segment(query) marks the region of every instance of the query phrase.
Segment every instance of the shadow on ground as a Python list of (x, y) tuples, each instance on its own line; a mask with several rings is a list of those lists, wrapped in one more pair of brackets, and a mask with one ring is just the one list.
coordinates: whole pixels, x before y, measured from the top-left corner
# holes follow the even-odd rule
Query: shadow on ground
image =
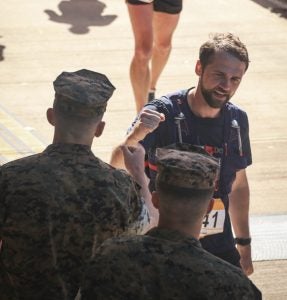
[(4, 45), (0, 45), (0, 61), (3, 61), (4, 59), (4, 52), (3, 54), (5, 47)]
[[(4, 50), (6, 47), (5, 46), (0, 44), (0, 61), (3, 61), (4, 59)], [(1, 39), (1, 35), (0, 37)]]
[(287, 1), (285, 0), (251, 0), (254, 2), (270, 10), (271, 12), (276, 14), (283, 18), (287, 19)]
[(69, 24), (72, 26), (68, 29), (73, 33), (78, 34), (85, 34), (89, 32), (89, 26), (106, 26), (112, 23), (117, 17), (117, 15), (102, 15), (106, 7), (105, 4), (97, 0), (71, 0), (69, 1), (61, 1), (58, 6), (58, 8), (61, 13), (60, 15), (52, 10), (46, 9), (44, 12), (48, 15), (50, 20), (54, 22)]

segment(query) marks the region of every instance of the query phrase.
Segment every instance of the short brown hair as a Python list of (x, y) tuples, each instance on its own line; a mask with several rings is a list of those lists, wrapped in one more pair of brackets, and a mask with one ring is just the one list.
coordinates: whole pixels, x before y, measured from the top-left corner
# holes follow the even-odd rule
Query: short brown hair
[(209, 40), (204, 43), (200, 48), (199, 53), (199, 59), (203, 68), (204, 68), (211, 63), (212, 59), (216, 52), (223, 51), (228, 53), (239, 59), (240, 61), (244, 62), (246, 66), (246, 71), (249, 66), (249, 59), (248, 52), (246, 46), (242, 43), (238, 37), (231, 33), (216, 33), (211, 35)]

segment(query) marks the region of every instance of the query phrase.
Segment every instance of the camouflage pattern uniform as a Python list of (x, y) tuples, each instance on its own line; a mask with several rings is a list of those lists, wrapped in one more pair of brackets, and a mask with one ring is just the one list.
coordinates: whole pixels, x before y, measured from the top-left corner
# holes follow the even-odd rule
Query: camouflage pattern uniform
[[(171, 229), (174, 223), (170, 222), (169, 228), (159, 227), (151, 229), (145, 236), (114, 238), (105, 241), (98, 251), (86, 272), (81, 290), (82, 300), (190, 300), (194, 299), (199, 300), (242, 300), (261, 299), (261, 293), (245, 275), (240, 269), (214, 256), (202, 248), (198, 240), (182, 232)], [(213, 158), (197, 153), (192, 153), (170, 149), (157, 149), (157, 160), (158, 172), (157, 183), (167, 188), (171, 193), (179, 191), (190, 193), (198, 189), (207, 190), (214, 186), (218, 172), (218, 164)], [(200, 200), (193, 200), (195, 205), (197, 201), (204, 201)], [(160, 199), (160, 206), (164, 199)], [(212, 195), (212, 188), (209, 195)]]
[(190, 300), (194, 299), (201, 300), (232, 300), (241, 300), (260, 299), (255, 296), (256, 289), (250, 280), (245, 276), (241, 270), (218, 258), (209, 253), (202, 248), (199, 241), (175, 231), (165, 229), (153, 228), (146, 235), (127, 238), (111, 239), (104, 242), (87, 272), (82, 290), (82, 300), (166, 300)]
[(17, 160), (6, 164), (0, 167), (0, 238), (3, 242), (0, 258), (0, 300), (12, 299), (49, 300), (74, 299), (78, 291), (83, 271), (89, 259), (93, 257), (97, 247), (107, 238), (124, 234), (130, 235), (142, 232), (142, 228), (148, 217), (146, 208), (139, 194), (139, 187), (125, 171), (115, 169), (94, 156), (89, 146), (76, 144), (59, 144), (50, 144), (42, 153)]

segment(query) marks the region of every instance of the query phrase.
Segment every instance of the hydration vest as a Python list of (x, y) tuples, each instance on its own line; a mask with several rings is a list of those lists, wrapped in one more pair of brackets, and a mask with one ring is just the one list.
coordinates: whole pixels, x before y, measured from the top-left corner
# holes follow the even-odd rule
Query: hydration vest
[[(150, 179), (150, 190), (155, 190), (154, 182), (157, 170), (156, 166), (155, 149), (159, 147), (164, 147), (168, 145), (180, 142), (180, 137), (183, 135), (192, 135), (191, 128), (187, 128), (190, 126), (184, 119), (184, 115), (182, 111), (182, 106), (186, 99), (188, 90), (182, 90), (153, 101), (149, 104), (156, 106), (158, 112), (165, 114), (165, 120), (156, 130), (155, 134), (156, 146), (154, 147), (148, 147), (145, 165), (147, 174)], [(240, 109), (232, 103), (227, 103), (222, 110), (224, 120), (222, 153), (220, 162), (221, 166), (219, 186), (219, 189), (216, 196), (224, 197), (230, 193), (232, 184), (235, 178), (236, 171), (243, 168), (242, 167), (241, 159), (245, 159), (243, 155), (240, 128)], [(204, 149), (211, 154), (214, 149), (211, 146), (209, 150), (207, 145)]]

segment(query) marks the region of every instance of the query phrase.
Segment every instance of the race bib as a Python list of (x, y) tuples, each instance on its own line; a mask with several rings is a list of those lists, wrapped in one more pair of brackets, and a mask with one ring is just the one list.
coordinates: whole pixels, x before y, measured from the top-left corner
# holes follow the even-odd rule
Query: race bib
[(214, 201), (213, 207), (211, 211), (204, 217), (200, 234), (200, 238), (205, 237), (205, 236), (220, 233), (222, 233), (224, 228), (225, 214), (225, 210), (224, 205), (221, 199), (217, 197)]

